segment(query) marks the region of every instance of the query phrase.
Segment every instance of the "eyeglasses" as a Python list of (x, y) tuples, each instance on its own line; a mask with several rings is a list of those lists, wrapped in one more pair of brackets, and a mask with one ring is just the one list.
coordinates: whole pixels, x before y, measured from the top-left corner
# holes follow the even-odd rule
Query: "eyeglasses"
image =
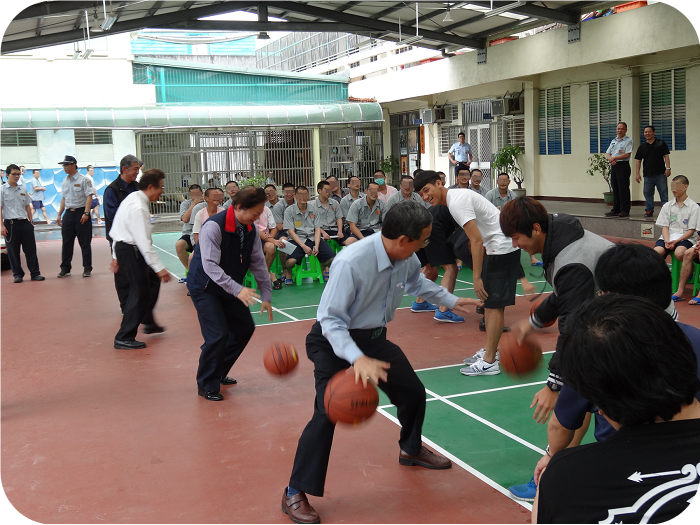
[[(424, 248), (428, 245), (430, 241), (430, 237), (428, 237), (420, 244), (420, 248)], [(419, 239), (411, 239), (415, 242), (419, 242), (421, 240)]]

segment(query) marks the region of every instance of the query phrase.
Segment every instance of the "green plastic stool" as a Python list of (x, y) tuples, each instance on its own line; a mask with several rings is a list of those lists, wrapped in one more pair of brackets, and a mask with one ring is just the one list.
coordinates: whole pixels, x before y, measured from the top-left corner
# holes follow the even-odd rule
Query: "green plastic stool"
[(342, 249), (343, 245), (339, 243), (336, 239), (329, 239), (331, 240), (327, 241), (329, 245), (334, 251), (337, 255)]
[(694, 277), (692, 283), (693, 281), (693, 297), (697, 296), (698, 290), (700, 290), (700, 264), (696, 263), (694, 263)]
[[(297, 286), (301, 286), (303, 278), (308, 277), (312, 277), (312, 280), (317, 279), (321, 284), (323, 281), (321, 265), (316, 256), (310, 255), (306, 255), (304, 260), (302, 260), (301, 265), (295, 265), (292, 269), (292, 278)], [(308, 260), (308, 269), (305, 268)]]
[(671, 273), (672, 277), (672, 289), (671, 293), (674, 294), (678, 288), (682, 263), (682, 262), (677, 259), (674, 253), (671, 253), (670, 255), (672, 263)]
[(256, 289), (257, 287), (256, 281), (253, 275), (250, 271), (247, 271), (243, 284), (244, 286), (249, 288)]

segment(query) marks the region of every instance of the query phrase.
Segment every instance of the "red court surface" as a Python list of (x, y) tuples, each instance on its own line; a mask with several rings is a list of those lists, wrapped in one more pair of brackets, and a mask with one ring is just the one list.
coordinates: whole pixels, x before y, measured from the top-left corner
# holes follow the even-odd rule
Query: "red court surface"
[[(303, 357), (296, 373), (287, 378), (274, 378), (264, 370), (261, 357), (266, 346), (276, 340), (290, 341), (304, 355), (304, 339), (313, 321), (260, 326), (232, 373), (240, 384), (222, 388), (223, 402), (209, 402), (197, 395), (195, 375), (202, 340), (195, 312), (184, 285), (173, 282), (163, 285), (155, 316), (168, 332), (154, 336), (139, 336), (149, 347), (138, 351), (113, 350), (112, 342), (121, 320), (105, 239), (93, 239), (94, 270), (92, 278), (82, 278), (79, 272), (66, 279), (57, 279), (61, 241), (38, 242), (40, 264), (47, 281), (13, 284), (11, 272), (2, 272), (2, 391), (2, 484), (8, 499), (21, 514), (40, 523), (291, 523), (279, 508), (283, 487), (287, 484), (299, 435), (311, 415), (314, 395), (312, 363)], [(529, 523), (530, 512), (456, 465), (446, 472), (398, 465), (398, 427), (386, 418), (377, 415), (360, 428), (337, 428), (324, 498), (310, 498), (324, 523)], [(416, 369), (453, 364), (462, 359), (465, 347), (482, 347), (486, 336), (476, 329), (476, 314), (461, 325), (443, 325), (401, 309), (389, 326), (389, 338), (401, 346)], [(506, 309), (507, 325), (525, 316), (532, 303), (519, 297), (516, 306)], [(700, 311), (683, 303), (677, 304), (683, 322), (697, 324)], [(552, 328), (542, 338), (544, 350), (553, 350), (557, 332)]]

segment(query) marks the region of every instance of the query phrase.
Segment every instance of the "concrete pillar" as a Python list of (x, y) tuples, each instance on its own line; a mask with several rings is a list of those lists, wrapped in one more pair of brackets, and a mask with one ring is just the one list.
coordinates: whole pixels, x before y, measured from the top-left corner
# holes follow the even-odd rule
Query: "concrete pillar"
[(643, 185), (635, 182), (635, 162), (634, 157), (640, 142), (640, 137), (639, 128), (640, 124), (639, 115), (639, 68), (632, 68), (630, 75), (621, 77), (621, 99), (620, 103), (621, 115), (621, 120), (627, 123), (628, 127), (627, 135), (633, 139), (634, 143), (633, 151), (630, 159), (631, 175), (630, 187), (631, 189), (631, 201), (645, 200), (642, 193)]
[[(539, 90), (534, 83), (526, 83), (524, 95), (525, 111), (524, 115), (525, 119), (524, 123), (525, 127), (524, 133), (525, 137), (525, 154), (520, 157), (519, 162), (524, 175), (524, 180), (523, 187), (527, 189), (527, 194), (531, 196), (541, 195), (539, 171), (539, 137), (538, 133), (539, 123), (538, 119), (539, 103)], [(513, 183), (511, 187), (516, 187)]]
[(312, 153), (313, 157), (314, 179), (314, 184), (313, 193), (315, 193), (315, 188), (317, 184), (321, 181), (321, 165), (320, 142), (320, 129), (314, 126), (312, 136)]

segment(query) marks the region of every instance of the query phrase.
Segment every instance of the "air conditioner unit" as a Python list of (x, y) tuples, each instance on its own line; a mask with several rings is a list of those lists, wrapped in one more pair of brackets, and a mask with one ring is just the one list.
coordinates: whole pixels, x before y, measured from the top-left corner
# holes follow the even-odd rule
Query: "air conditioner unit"
[(435, 110), (433, 109), (425, 109), (421, 110), (421, 118), (423, 122), (423, 124), (432, 124), (436, 122), (436, 117)]
[(507, 97), (505, 98), (492, 99), (492, 116), (498, 116), (511, 115), (524, 114), (524, 97)]
[(491, 112), (492, 116), (501, 116), (505, 115), (505, 102), (503, 98), (498, 99), (492, 99), (492, 110)]
[(453, 120), (451, 110), (449, 113), (445, 107), (440, 108), (435, 108), (435, 116), (436, 122), (442, 123), (443, 122), (450, 122)]

